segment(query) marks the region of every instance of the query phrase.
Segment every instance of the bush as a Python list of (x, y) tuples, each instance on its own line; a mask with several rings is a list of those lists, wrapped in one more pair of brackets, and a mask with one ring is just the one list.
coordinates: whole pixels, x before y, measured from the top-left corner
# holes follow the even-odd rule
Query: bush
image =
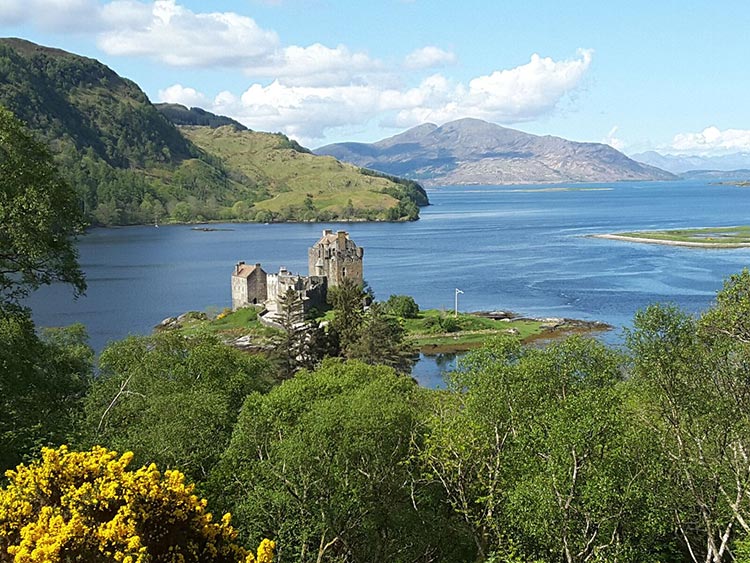
[[(206, 501), (194, 495), (194, 485), (185, 483), (184, 475), (178, 471), (159, 472), (154, 464), (132, 471), (127, 468), (134, 455), (128, 452), (119, 457), (117, 453), (98, 446), (89, 451), (72, 453), (63, 445), (58, 449), (42, 449), (42, 460), (6, 473), (11, 484), (0, 492), (0, 560), (47, 562), (72, 561), (140, 563), (145, 562), (256, 562), (256, 558), (234, 542), (237, 534), (230, 523), (231, 516), (227, 513), (218, 524), (206, 510)], [(265, 539), (258, 549), (257, 563), (271, 563), (275, 543)]]
[(440, 326), (444, 332), (450, 333), (459, 331), (461, 329), (459, 321), (455, 317), (451, 316), (444, 316), (440, 318)]
[(417, 318), (419, 314), (419, 307), (412, 297), (404, 295), (391, 295), (385, 303), (384, 305), (386, 313), (404, 318)]

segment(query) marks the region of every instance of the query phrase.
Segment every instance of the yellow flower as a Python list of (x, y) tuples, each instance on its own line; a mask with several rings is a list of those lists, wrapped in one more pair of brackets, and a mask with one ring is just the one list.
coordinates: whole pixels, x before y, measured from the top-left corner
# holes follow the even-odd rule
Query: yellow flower
[[(133, 458), (131, 451), (121, 455), (98, 446), (84, 452), (72, 452), (63, 446), (57, 449), (42, 449), (42, 460), (6, 473), (10, 484), (0, 491), (0, 561), (12, 560), (16, 563), (57, 563), (62, 549), (68, 559), (89, 560), (103, 557), (124, 563), (144, 563), (155, 558), (175, 562), (210, 562), (217, 559), (252, 562), (256, 559), (240, 546), (234, 543), (237, 533), (231, 525), (231, 514), (225, 514), (219, 523), (214, 523), (205, 501), (194, 494), (194, 485), (185, 483), (184, 474), (170, 469), (162, 475), (154, 464), (134, 471), (127, 469)], [(258, 548), (258, 563), (272, 563), (275, 543), (264, 539)], [(168, 539), (177, 537), (186, 538), (181, 544), (169, 544)]]

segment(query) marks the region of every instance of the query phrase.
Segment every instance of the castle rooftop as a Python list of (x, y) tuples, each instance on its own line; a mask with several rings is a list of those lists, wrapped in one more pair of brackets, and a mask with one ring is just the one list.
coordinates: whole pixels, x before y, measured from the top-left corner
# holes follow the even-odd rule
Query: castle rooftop
[(248, 277), (257, 269), (261, 269), (261, 264), (259, 263), (252, 265), (245, 264), (244, 262), (238, 262), (236, 266), (234, 271), (233, 276), (244, 278)]

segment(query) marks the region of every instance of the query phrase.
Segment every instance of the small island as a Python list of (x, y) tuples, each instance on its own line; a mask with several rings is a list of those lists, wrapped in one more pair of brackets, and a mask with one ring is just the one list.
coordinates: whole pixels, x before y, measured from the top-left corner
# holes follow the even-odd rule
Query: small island
[[(526, 344), (580, 334), (590, 335), (611, 330), (611, 326), (604, 323), (563, 318), (537, 318), (523, 317), (506, 311), (458, 313), (436, 309), (419, 310), (412, 318), (397, 317), (405, 331), (405, 340), (411, 344), (415, 350), (427, 355), (463, 352), (478, 348), (491, 338), (506, 335), (514, 336)], [(155, 328), (159, 330), (178, 330), (186, 334), (215, 334), (227, 343), (237, 348), (252, 352), (268, 352), (277, 345), (281, 330), (264, 323), (259, 319), (260, 308), (247, 307), (233, 311), (227, 309), (217, 314), (193, 311), (166, 319)], [(326, 324), (333, 317), (330, 312), (320, 320)]]
[(641, 243), (703, 248), (739, 248), (750, 247), (750, 226), (730, 226), (728, 227), (711, 227), (669, 230), (628, 232), (609, 234), (600, 234), (590, 235), (590, 237)]
[[(526, 343), (578, 334), (601, 332), (613, 328), (603, 323), (559, 318), (528, 318), (506, 311), (464, 312), (433, 309), (422, 310), (411, 296), (392, 295), (385, 301), (376, 303), (364, 280), (364, 249), (351, 239), (348, 232), (324, 229), (321, 237), (308, 251), (309, 275), (294, 274), (283, 267), (277, 273), (267, 273), (260, 263), (237, 262), (231, 276), (232, 306), (219, 313), (190, 312), (163, 320), (156, 330), (177, 330), (187, 334), (213, 333), (231, 346), (250, 352), (271, 353), (281, 348), (290, 348), (290, 339), (296, 338), (309, 348), (314, 340), (323, 343), (332, 326), (334, 335), (329, 343), (321, 346), (320, 354), (331, 354), (343, 338), (370, 338), (369, 348), (391, 347), (390, 355), (412, 358), (402, 364), (404, 368), (410, 367), (418, 352), (428, 355), (463, 352), (479, 347), (495, 336), (510, 335)], [(379, 336), (371, 335), (379, 330), (383, 330)]]

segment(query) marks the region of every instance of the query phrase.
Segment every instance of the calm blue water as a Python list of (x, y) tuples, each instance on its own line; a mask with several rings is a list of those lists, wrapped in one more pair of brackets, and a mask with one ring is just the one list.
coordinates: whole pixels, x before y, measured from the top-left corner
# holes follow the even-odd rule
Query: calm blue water
[[(234, 225), (212, 225), (231, 230), (206, 232), (191, 230), (190, 226), (135, 227), (93, 230), (79, 241), (80, 257), (89, 285), (86, 297), (73, 301), (71, 291), (61, 285), (42, 289), (29, 300), (39, 326), (58, 326), (82, 321), (88, 328), (93, 346), (99, 350), (110, 340), (149, 332), (161, 319), (187, 311), (230, 306), (230, 275), (235, 261), (261, 262), (268, 272), (282, 266), (306, 274), (307, 248), (319, 238), (322, 228), (347, 229), (358, 245), (365, 247), (365, 276), (379, 299), (394, 294), (412, 294), (422, 308), (453, 308), (454, 288), (463, 289), (459, 304), (461, 310), (509, 310), (532, 316), (566, 317), (604, 321), (617, 327), (628, 326), (635, 311), (653, 302), (672, 302), (693, 313), (709, 307), (724, 278), (750, 264), (750, 249), (709, 250), (638, 244), (587, 238), (587, 234), (632, 230), (748, 224), (750, 189), (691, 182), (589, 184), (575, 188), (602, 188), (595, 191), (551, 191), (545, 186), (444, 187), (428, 192), (433, 205), (422, 210), (421, 219), (415, 223)], [(440, 380), (435, 362), (419, 363), (414, 375), (427, 382)], [(621, 337), (619, 329), (605, 338), (614, 344)]]

